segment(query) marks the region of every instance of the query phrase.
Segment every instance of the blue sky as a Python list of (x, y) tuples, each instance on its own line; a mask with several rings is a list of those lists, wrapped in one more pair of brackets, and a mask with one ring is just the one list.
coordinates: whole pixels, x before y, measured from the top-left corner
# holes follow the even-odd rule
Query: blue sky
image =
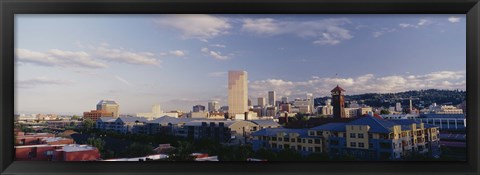
[(163, 110), (191, 110), (191, 106), (197, 104), (207, 105), (208, 100), (219, 100), (221, 105), (226, 105), (227, 91), (227, 70), (244, 70), (248, 72), (249, 95), (255, 105), (257, 97), (266, 97), (269, 90), (276, 90), (278, 98), (286, 95), (291, 99), (305, 97), (305, 93), (313, 93), (315, 97), (328, 95), (330, 90), (337, 84), (347, 90), (347, 94), (399, 92), (408, 90), (436, 88), (465, 90), (466, 43), (465, 14), (447, 15), (36, 15), (21, 14), (15, 17), (16, 87), (15, 91), (16, 113), (44, 113), (77, 114), (93, 109), (98, 101), (105, 98), (116, 100), (120, 105), (120, 113), (148, 112), (153, 104), (161, 104)]

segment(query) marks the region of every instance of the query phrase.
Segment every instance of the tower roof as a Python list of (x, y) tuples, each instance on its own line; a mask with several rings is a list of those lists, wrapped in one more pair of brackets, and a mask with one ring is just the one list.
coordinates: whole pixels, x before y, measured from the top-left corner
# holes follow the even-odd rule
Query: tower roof
[(331, 92), (334, 92), (345, 91), (345, 90), (337, 85), (334, 89), (331, 90)]

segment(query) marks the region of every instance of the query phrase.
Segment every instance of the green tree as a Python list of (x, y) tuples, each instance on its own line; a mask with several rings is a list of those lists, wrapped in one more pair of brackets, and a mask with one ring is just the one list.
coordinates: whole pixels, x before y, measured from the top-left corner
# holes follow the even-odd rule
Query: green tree
[(92, 137), (87, 139), (87, 144), (91, 145), (95, 147), (99, 150), (100, 153), (103, 153), (105, 144), (105, 140), (104, 142), (101, 138), (96, 138)]
[(390, 114), (390, 111), (385, 109), (382, 109), (380, 112), (381, 115), (386, 115)]
[(191, 155), (193, 152), (193, 146), (190, 142), (186, 141), (178, 141), (178, 146), (177, 146), (175, 151), (170, 155), (170, 159), (176, 161), (193, 161), (194, 159)]
[(93, 120), (89, 119), (85, 119), (83, 122), (83, 126), (85, 131), (91, 131), (95, 126), (95, 122)]
[(74, 114), (71, 118), (71, 120), (79, 120), (81, 118), (79, 116), (75, 115)]
[(128, 157), (141, 157), (150, 155), (154, 153), (153, 148), (151, 145), (144, 144), (136, 142), (135, 142), (130, 145), (129, 145), (125, 151), (124, 155), (125, 155)]

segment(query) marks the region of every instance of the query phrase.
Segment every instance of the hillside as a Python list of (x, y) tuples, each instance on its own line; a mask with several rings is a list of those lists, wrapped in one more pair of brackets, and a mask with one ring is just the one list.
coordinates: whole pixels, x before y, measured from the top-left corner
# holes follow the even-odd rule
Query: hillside
[[(346, 95), (345, 98), (346, 101), (356, 101), (360, 104), (365, 104), (369, 106), (376, 107), (387, 107), (394, 106), (398, 101), (404, 107), (409, 105), (409, 99), (411, 96), (414, 107), (421, 109), (430, 105), (435, 102), (439, 105), (444, 104), (453, 105), (457, 105), (461, 103), (465, 100), (466, 96), (466, 91), (454, 90), (447, 90), (430, 89), (426, 90), (420, 90), (392, 93), (381, 94), (379, 93), (371, 93), (355, 95)], [(332, 97), (328, 96), (328, 97), (315, 98), (315, 105), (325, 105), (325, 100)]]

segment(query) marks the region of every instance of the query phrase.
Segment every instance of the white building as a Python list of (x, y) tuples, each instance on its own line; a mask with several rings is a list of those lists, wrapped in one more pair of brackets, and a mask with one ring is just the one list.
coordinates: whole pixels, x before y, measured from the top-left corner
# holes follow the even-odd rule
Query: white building
[(433, 103), (429, 108), (429, 113), (436, 114), (463, 114), (463, 110), (458, 108), (454, 106), (448, 105), (438, 105), (435, 103)]
[(230, 117), (233, 117), (238, 114), (243, 114), (248, 111), (248, 91), (247, 72), (245, 71), (229, 71), (228, 74), (228, 108), (229, 106), (228, 112)]
[(218, 111), (219, 107), (219, 102), (217, 101), (212, 101), (208, 103), (208, 111), (211, 112)]

